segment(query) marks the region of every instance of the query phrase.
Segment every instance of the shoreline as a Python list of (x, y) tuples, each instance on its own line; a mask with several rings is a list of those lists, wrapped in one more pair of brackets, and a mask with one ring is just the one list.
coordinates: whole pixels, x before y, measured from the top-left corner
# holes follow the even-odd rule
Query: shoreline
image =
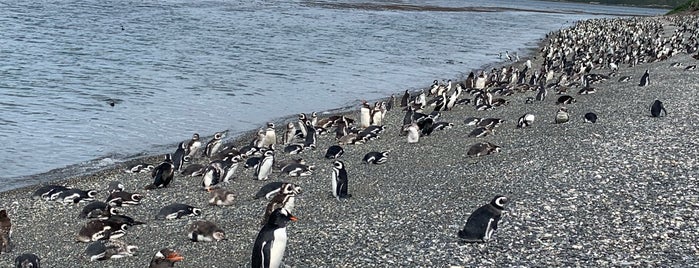
[[(568, 93), (579, 101), (568, 106), (572, 120), (565, 124), (552, 124), (559, 105), (554, 103), (558, 97), (552, 89), (545, 101), (526, 105), (525, 100), (537, 93), (529, 91), (506, 97), (511, 105), (488, 111), (475, 111), (472, 106), (457, 106), (453, 111), (443, 112), (441, 119), (455, 124), (453, 129), (436, 132), (414, 144), (407, 144), (404, 136), (398, 136), (404, 114), (396, 106), (385, 118), (386, 130), (379, 139), (360, 145), (347, 145), (342, 160), (347, 164), (352, 198), (338, 202), (329, 192), (331, 161), (323, 158), (326, 147), (337, 143), (328, 135), (318, 138), (318, 149), (298, 155), (317, 167), (312, 176), (295, 178), (275, 174), (270, 181), (282, 180), (296, 183), (304, 189), (293, 213), (300, 219), (286, 228), (289, 238), (284, 263), (293, 267), (377, 267), (570, 266), (651, 266), (656, 265), (691, 266), (699, 263), (699, 249), (694, 242), (699, 238), (699, 215), (694, 211), (699, 205), (697, 142), (685, 139), (699, 134), (696, 120), (699, 110), (693, 103), (699, 83), (691, 78), (698, 74), (669, 66), (676, 61), (686, 65), (698, 63), (688, 55), (680, 54), (663, 61), (620, 68), (618, 76), (632, 75), (630, 83), (617, 82), (616, 77), (594, 85), (598, 93), (578, 96), (574, 87)], [(185, 258), (177, 267), (231, 267), (248, 266), (252, 242), (259, 229), (259, 221), (267, 201), (252, 199), (252, 195), (265, 183), (252, 180), (252, 171), (240, 167), (234, 180), (222, 186), (236, 193), (235, 203), (229, 207), (211, 207), (207, 205), (208, 194), (200, 190), (200, 179), (176, 176), (169, 188), (147, 191), (142, 188), (151, 181), (149, 174), (127, 174), (116, 167), (89, 175), (66, 178), (59, 184), (99, 190), (98, 200), (102, 200), (108, 182), (118, 180), (125, 184), (127, 191), (144, 193), (143, 205), (124, 208), (125, 214), (147, 223), (130, 229), (121, 240), (140, 246), (137, 256), (99, 262), (88, 262), (80, 258), (87, 244), (73, 242), (74, 236), (86, 220), (76, 218), (83, 205), (65, 205), (28, 198), (36, 185), (0, 192), (0, 208), (9, 208), (16, 251), (0, 254), (0, 266), (9, 266), (15, 256), (25, 252), (36, 253), (48, 267), (86, 266), (91, 267), (143, 267), (156, 251), (167, 246), (182, 252)], [(460, 244), (455, 235), (472, 211), (486, 203), (497, 193), (512, 197), (492, 241), (486, 244)], [(228, 241), (193, 243), (186, 238), (185, 229), (191, 222), (202, 219), (211, 220), (225, 230)], [(203, 208), (203, 215), (187, 219), (160, 221), (153, 219), (160, 207), (174, 202), (181, 202)], [(465, 137), (474, 128), (462, 122), (468, 116), (504, 118), (505, 122), (494, 135), (483, 138)], [(465, 156), (471, 144), (484, 141), (492, 142), (502, 147), (500, 153), (472, 158)], [(381, 165), (361, 164), (365, 152), (391, 149), (388, 163)], [(649, 118), (647, 105), (654, 99), (664, 100), (669, 113), (665, 118)], [(517, 118), (525, 113), (536, 114), (534, 125), (524, 129), (515, 128)], [(651, 69), (653, 81), (649, 87), (638, 87), (637, 82), (644, 69)], [(601, 118), (596, 124), (582, 123), (582, 115), (590, 111), (597, 113)], [(250, 140), (253, 130), (233, 139), (239, 145)], [(298, 157), (278, 151), (279, 160)], [(667, 17), (637, 19), (668, 21)], [(357, 119), (358, 110), (355, 106), (349, 112)], [(593, 73), (608, 73), (606, 67)], [(162, 156), (151, 156), (157, 164)]]

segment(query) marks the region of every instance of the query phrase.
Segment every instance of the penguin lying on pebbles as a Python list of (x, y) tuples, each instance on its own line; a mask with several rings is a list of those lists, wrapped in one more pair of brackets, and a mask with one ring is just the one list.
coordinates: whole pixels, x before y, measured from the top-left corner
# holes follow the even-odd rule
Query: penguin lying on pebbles
[(123, 241), (115, 240), (109, 241), (96, 241), (90, 244), (85, 250), (85, 258), (91, 261), (101, 261), (111, 259), (116, 259), (129, 256), (133, 256), (138, 248), (137, 246), (133, 245), (129, 245)]
[(146, 173), (151, 172), (154, 168), (155, 170), (155, 166), (152, 165), (147, 163), (138, 163), (130, 166), (124, 171), (127, 173)]
[(192, 242), (207, 242), (225, 240), (225, 232), (215, 224), (209, 221), (200, 220), (192, 223), (188, 229), (188, 236)]
[(266, 199), (270, 199), (278, 193), (284, 189), (284, 191), (294, 192), (301, 193), (302, 190), (301, 187), (295, 184), (286, 182), (280, 182), (272, 182), (265, 185), (261, 187), (259, 191), (255, 194), (254, 199), (258, 199), (263, 197)]
[(208, 202), (210, 205), (223, 206), (227, 206), (232, 205), (234, 200), (235, 196), (233, 192), (222, 188), (216, 188), (212, 189), (209, 189), (210, 195)]
[(115, 192), (119, 192), (124, 191), (125, 187), (121, 182), (117, 181), (111, 181), (108, 185), (106, 192), (110, 194)]
[(336, 159), (340, 157), (344, 154), (344, 150), (341, 146), (337, 145), (332, 145), (334, 146), (330, 146), (327, 150), (325, 156), (326, 159)]
[(6, 210), (2, 209), (4, 210), (0, 210), (0, 253), (6, 253), (12, 251), (12, 244), (11, 240), (12, 226), (11, 221)]
[(58, 194), (56, 201), (62, 202), (65, 204), (69, 204), (71, 203), (76, 204), (80, 202), (86, 202), (93, 201), (97, 194), (97, 190), (87, 190), (87, 191), (79, 189), (67, 189)]
[(140, 205), (143, 197), (140, 193), (132, 193), (124, 191), (119, 191), (121, 192), (116, 192), (109, 195), (107, 199), (107, 203), (112, 206), (116, 206), (119, 207), (123, 206)]
[(110, 240), (118, 238), (124, 236), (128, 227), (128, 224), (114, 224), (106, 220), (93, 220), (88, 222), (80, 229), (76, 238), (80, 242), (89, 242), (101, 240)]
[(57, 185), (45, 185), (36, 190), (35, 191), (32, 195), (33, 200), (34, 199), (38, 199), (40, 198), (47, 201), (52, 201), (57, 199), (58, 195), (64, 191), (71, 189), (71, 188), (63, 186)]
[(251, 260), (251, 267), (256, 268), (277, 268), (281, 266), (282, 261), (287, 243), (287, 234), (286, 230), (287, 224), (291, 221), (297, 221), (297, 218), (285, 209), (283, 208), (278, 208), (272, 212), (268, 220), (260, 230), (255, 240), (252, 251)]
[(41, 268), (40, 258), (36, 255), (31, 253), (26, 253), (16, 257), (14, 261), (15, 265), (16, 268)]
[(88, 204), (84, 207), (79, 215), (80, 218), (100, 218), (105, 219), (112, 215), (118, 214), (118, 210), (112, 207), (108, 204), (104, 202), (96, 201)]
[(474, 144), (468, 149), (467, 156), (474, 157), (500, 152), (500, 147), (496, 145), (489, 142), (482, 142)]
[(178, 252), (172, 249), (166, 248), (157, 252), (152, 258), (150, 262), (149, 268), (157, 268), (174, 267), (175, 263), (179, 262), (184, 260), (184, 257)]
[(534, 121), (535, 120), (535, 116), (532, 114), (523, 114), (518, 120), (517, 126), (518, 128), (522, 128), (530, 126)]
[(184, 216), (196, 216), (201, 215), (202, 212), (201, 209), (189, 205), (178, 203), (174, 203), (161, 208), (157, 215), (156, 214), (156, 219), (160, 220), (171, 219), (178, 219)]
[(589, 112), (584, 115), (584, 122), (589, 123), (596, 123), (597, 119), (597, 115), (595, 113)]
[(366, 154), (365, 155), (362, 160), (364, 163), (371, 164), (377, 164), (377, 165), (385, 163), (388, 159), (388, 155), (390, 151), (385, 151), (379, 152), (373, 151)]
[(575, 103), (576, 101), (572, 96), (566, 95), (560, 96), (557, 100), (556, 104), (568, 104)]
[(491, 239), (492, 235), (497, 228), (497, 225), (501, 217), (504, 206), (508, 201), (508, 197), (497, 195), (490, 203), (480, 207), (470, 215), (463, 229), (458, 232), (458, 236), (463, 242), (472, 243), (487, 242)]

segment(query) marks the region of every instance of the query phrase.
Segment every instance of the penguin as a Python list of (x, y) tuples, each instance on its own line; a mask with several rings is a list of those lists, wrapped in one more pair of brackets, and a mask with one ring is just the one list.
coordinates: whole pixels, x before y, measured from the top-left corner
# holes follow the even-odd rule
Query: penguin
[(401, 98), (400, 107), (407, 107), (411, 96), (410, 95), (409, 90), (405, 90), (405, 91)]
[(284, 148), (284, 152), (291, 155), (299, 154), (303, 152), (305, 147), (304, 148), (304, 144), (298, 143), (293, 143), (295, 144), (290, 144), (285, 147)]
[(187, 152), (186, 156), (188, 156), (190, 160), (191, 159), (198, 153), (202, 145), (199, 134), (198, 133), (194, 133), (189, 141), (186, 142), (186, 152)]
[(184, 261), (184, 257), (178, 252), (172, 249), (166, 248), (158, 251), (152, 258), (149, 265), (149, 268), (158, 268), (173, 267), (176, 262)]
[(69, 204), (71, 203), (76, 204), (80, 202), (84, 202), (93, 201), (97, 194), (97, 190), (87, 190), (87, 191), (79, 189), (68, 189), (63, 191), (56, 197), (56, 201), (61, 202), (65, 204)]
[(464, 121), (464, 123), (468, 126), (474, 126), (478, 124), (482, 119), (477, 117), (467, 117)]
[(571, 96), (568, 95), (564, 95), (560, 97), (557, 100), (556, 104), (569, 104), (574, 103), (577, 101)]
[(244, 168), (248, 169), (251, 168), (256, 169), (259, 164), (261, 160), (261, 157), (249, 157), (246, 161), (244, 165)]
[(596, 93), (596, 89), (593, 87), (585, 87), (581, 89), (578, 92), (579, 95), (585, 95), (592, 94)]
[(90, 261), (100, 261), (112, 259), (116, 259), (129, 256), (133, 256), (137, 252), (138, 247), (134, 245), (129, 245), (122, 241), (117, 240), (105, 241), (99, 240), (92, 243), (85, 249), (84, 253), (84, 257)]
[(86, 223), (79, 231), (76, 237), (77, 241), (82, 242), (91, 242), (101, 240), (110, 240), (118, 238), (124, 236), (129, 225), (124, 223), (125, 224), (116, 225), (106, 220), (93, 220)]
[(216, 188), (214, 189), (209, 189), (210, 194), (209, 205), (222, 206), (228, 206), (233, 204), (234, 198), (235, 196), (233, 192), (222, 188)]
[(51, 201), (56, 200), (56, 199), (61, 192), (71, 189), (71, 188), (63, 186), (57, 185), (47, 185), (39, 188), (32, 194), (32, 198), (34, 199), (38, 199), (40, 198), (47, 201)]
[(485, 119), (481, 119), (476, 125), (477, 127), (481, 127), (489, 129), (493, 129), (505, 122), (505, 120), (498, 118), (483, 118)]
[(382, 164), (388, 161), (388, 155), (390, 151), (386, 151), (380, 152), (373, 151), (368, 153), (364, 156), (362, 161), (367, 164)]
[(371, 108), (369, 104), (365, 101), (363, 101), (360, 110), (360, 121), (359, 128), (365, 128), (371, 125)]
[(344, 150), (341, 146), (337, 145), (332, 145), (334, 146), (330, 146), (327, 150), (325, 156), (326, 159), (337, 159), (343, 155), (344, 154)]
[(467, 154), (470, 157), (476, 157), (489, 154), (496, 153), (500, 151), (500, 147), (496, 145), (489, 142), (482, 142), (474, 144), (469, 148)]
[(297, 221), (297, 218), (284, 208), (278, 208), (272, 212), (268, 220), (259, 232), (255, 240), (253, 247), (251, 259), (251, 267), (256, 268), (277, 268), (281, 266), (283, 256), (286, 248), (287, 240), (287, 234), (286, 230), (287, 224), (291, 221)]
[(123, 206), (140, 205), (143, 197), (144, 196), (138, 193), (132, 193), (123, 191), (121, 192), (116, 192), (109, 195), (106, 202), (111, 206), (115, 206), (119, 207)]
[(386, 102), (386, 103), (385, 107), (386, 111), (391, 111), (395, 103), (395, 98), (394, 94), (391, 94), (389, 98)]
[(569, 116), (568, 111), (566, 107), (561, 107), (557, 113), (556, 112), (555, 123), (558, 124), (564, 123), (568, 122), (569, 118)]
[(618, 81), (619, 82), (623, 83), (626, 82), (630, 81), (631, 77), (632, 76), (623, 76), (619, 78)]
[(493, 130), (489, 128), (483, 127), (478, 127), (470, 132), (467, 136), (470, 137), (477, 137), (475, 138), (485, 137), (492, 134), (493, 132)]
[(138, 163), (130, 166), (124, 171), (127, 173), (147, 173), (152, 171), (152, 170), (156, 167), (152, 165), (147, 163)]
[(437, 122), (432, 125), (433, 130), (442, 130), (449, 129), (453, 128), (454, 124), (452, 123), (441, 121), (442, 122)]
[(317, 134), (316, 128), (308, 121), (306, 126), (306, 130), (307, 132), (305, 137), (305, 141), (303, 145), (305, 150), (306, 149), (314, 149), (316, 148)]
[(41, 264), (40, 259), (37, 255), (30, 253), (26, 253), (16, 257), (14, 261), (15, 265), (16, 268), (41, 268)]
[(540, 86), (536, 96), (535, 99), (535, 100), (540, 101), (544, 101), (546, 98), (548, 93), (546, 88), (544, 86)]
[(301, 188), (293, 184), (287, 183), (281, 186), (278, 191), (274, 196), (268, 203), (265, 210), (261, 224), (265, 224), (269, 218), (272, 212), (278, 208), (284, 208), (289, 212), (293, 212), (295, 205), (296, 196), (301, 194)]
[(174, 168), (175, 171), (180, 171), (185, 162), (189, 162), (189, 158), (186, 154), (185, 148), (188, 145), (183, 142), (182, 142), (178, 144), (176, 151), (172, 155), (172, 161)]
[(254, 177), (255, 176), (257, 180), (267, 180), (271, 174), (272, 172), (272, 168), (274, 161), (274, 150), (266, 150), (263, 157), (256, 169), (254, 173)]
[(131, 217), (123, 215), (111, 215), (105, 220), (112, 226), (121, 226), (125, 224), (129, 227), (133, 227), (132, 226), (145, 224), (144, 222), (138, 221)]
[(156, 216), (156, 219), (161, 220), (170, 219), (168, 220), (174, 219), (178, 219), (184, 216), (198, 216), (202, 213), (201, 209), (189, 205), (178, 203), (174, 203), (161, 208)]
[(285, 145), (292, 143), (296, 135), (296, 129), (295, 125), (291, 122), (290, 121), (287, 125), (283, 140), (282, 139), (282, 144)]
[(518, 119), (517, 128), (522, 128), (530, 126), (534, 121), (535, 120), (535, 116), (532, 114), (525, 114)]
[(371, 110), (370, 113), (370, 122), (369, 126), (377, 126), (382, 125), (382, 119), (384, 118), (383, 113), (383, 109), (384, 111), (383, 105), (381, 102), (377, 102)]
[(656, 100), (651, 104), (650, 108), (651, 116), (654, 117), (666, 116), (666, 111), (662, 102), (658, 100)]
[(9, 253), (12, 249), (11, 235), (12, 233), (12, 224), (6, 209), (2, 209), (4, 210), (0, 210), (0, 253)]
[(333, 161), (332, 174), (332, 191), (333, 195), (338, 201), (342, 198), (348, 198), (352, 196), (351, 194), (348, 194), (348, 177), (344, 162), (337, 160)]
[(108, 204), (104, 202), (96, 201), (88, 204), (82, 209), (79, 215), (79, 218), (91, 218), (106, 219), (112, 215), (119, 214), (117, 209), (112, 207)]
[(282, 168), (281, 173), (285, 174), (291, 177), (298, 177), (309, 176), (313, 174), (313, 170), (315, 169), (315, 166), (311, 165), (307, 165), (298, 163), (292, 163), (287, 165)]
[(180, 174), (187, 177), (187, 176), (196, 177), (203, 175), (206, 168), (207, 167), (201, 164), (190, 164), (180, 172)]
[(203, 152), (203, 155), (210, 158), (216, 154), (221, 146), (222, 142), (222, 138), (226, 137), (225, 136), (225, 132), (216, 132), (213, 137), (206, 145)]
[(222, 161), (212, 161), (207, 167), (202, 178), (202, 186), (206, 190), (213, 186), (219, 184), (223, 179), (224, 173), (225, 173)]
[(302, 192), (302, 188), (295, 184), (287, 182), (283, 182), (279, 181), (280, 182), (272, 182), (265, 185), (261, 187), (255, 195), (253, 199), (258, 199), (263, 197), (266, 199), (270, 199), (278, 193), (284, 190), (288, 192), (295, 192), (300, 194)]
[(267, 126), (267, 127), (264, 133), (264, 142), (262, 146), (260, 147), (269, 147), (269, 146), (277, 143), (277, 141), (274, 123), (268, 121)]
[(163, 188), (168, 186), (171, 182), (174, 176), (175, 168), (170, 154), (166, 154), (164, 162), (159, 165), (151, 172), (151, 176), (153, 180), (153, 183), (145, 187), (146, 190), (150, 190), (158, 188)]
[(584, 115), (584, 122), (589, 123), (596, 123), (597, 119), (597, 115), (595, 113), (589, 112)]
[(299, 115), (298, 113), (298, 126), (299, 130), (297, 130), (296, 137), (303, 138), (305, 138), (307, 131), (306, 122), (308, 121), (307, 117), (304, 113), (300, 113)]
[(648, 86), (650, 83), (649, 71), (647, 68), (641, 78), (638, 86)]
[(501, 218), (504, 206), (508, 201), (508, 197), (497, 195), (490, 203), (480, 207), (470, 215), (463, 229), (458, 232), (458, 236), (462, 242), (471, 243), (487, 242), (491, 239), (494, 232), (497, 228), (497, 225)]
[(403, 130), (407, 132), (407, 142), (410, 143), (417, 143), (419, 140), (420, 134), (418, 125), (414, 123), (411, 124), (406, 126), (404, 126)]
[(123, 191), (125, 187), (121, 182), (117, 181), (111, 181), (108, 185), (107, 190), (106, 190), (108, 194), (112, 194), (111, 193)]
[(302, 158), (290, 158), (292, 159), (287, 159), (276, 161), (275, 162), (273, 166), (273, 171), (275, 172), (279, 172), (286, 166), (292, 164), (306, 164), (306, 161)]
[(194, 222), (189, 226), (188, 231), (188, 236), (192, 242), (205, 242), (220, 241), (225, 239), (225, 232), (215, 224), (209, 221), (200, 220)]
[(690, 65), (686, 67), (685, 66), (684, 70), (695, 70), (697, 67), (697, 65)]
[(251, 145), (258, 148), (264, 148), (265, 140), (265, 132), (266, 132), (264, 128), (260, 128), (257, 132), (256, 138), (251, 142)]

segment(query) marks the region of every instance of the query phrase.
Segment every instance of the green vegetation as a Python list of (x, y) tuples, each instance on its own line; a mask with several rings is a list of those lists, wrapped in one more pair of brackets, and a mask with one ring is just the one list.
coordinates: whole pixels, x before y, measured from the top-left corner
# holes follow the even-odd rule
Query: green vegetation
[(684, 3), (678, 6), (677, 6), (669, 12), (666, 14), (669, 15), (684, 12), (694, 12), (698, 10), (699, 10), (699, 0), (689, 0)]

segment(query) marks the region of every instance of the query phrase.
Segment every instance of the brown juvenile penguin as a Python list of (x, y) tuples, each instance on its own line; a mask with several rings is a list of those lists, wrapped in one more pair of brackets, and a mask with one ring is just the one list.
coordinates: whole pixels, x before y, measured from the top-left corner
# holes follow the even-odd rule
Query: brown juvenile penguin
[(2, 209), (4, 210), (0, 210), (0, 253), (5, 252), (11, 252), (11, 239), (10, 241), (11, 233), (11, 229), (12, 225), (9, 217), (6, 210)]

